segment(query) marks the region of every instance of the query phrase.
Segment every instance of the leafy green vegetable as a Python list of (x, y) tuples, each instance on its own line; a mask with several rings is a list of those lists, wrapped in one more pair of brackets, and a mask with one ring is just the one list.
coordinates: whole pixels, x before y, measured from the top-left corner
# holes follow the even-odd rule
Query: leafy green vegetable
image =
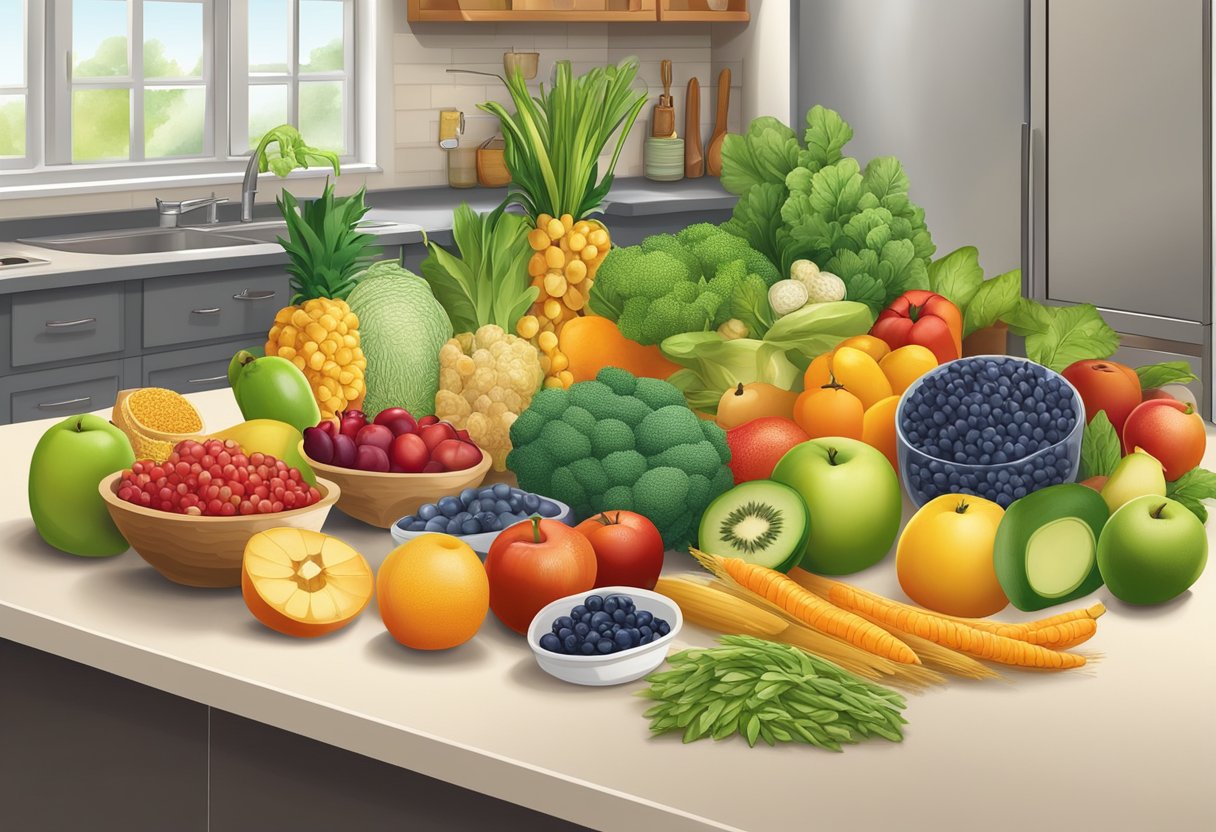
[(801, 390), (802, 376), (810, 361), (833, 348), (844, 338), (867, 332), (874, 319), (868, 307), (852, 300), (810, 305), (776, 320), (763, 339), (749, 338), (725, 340), (713, 332), (686, 333), (665, 339), (660, 346), (664, 355), (684, 368), (667, 379), (684, 392), (690, 406), (702, 412), (714, 413), (723, 392), (739, 383), (766, 382), (787, 390)]
[(1107, 358), (1116, 351), (1119, 341), (1117, 334), (1103, 319), (1097, 309), (1092, 304), (1079, 304), (1070, 306), (1045, 307), (1048, 323), (1045, 329), (1032, 332), (1026, 336), (1026, 354), (1028, 358), (1059, 372), (1078, 360)]
[(516, 323), (538, 296), (539, 288), (530, 285), (526, 264), (532, 252), (527, 240), (528, 222), (522, 217), (504, 212), (501, 208), (486, 214), (477, 214), (465, 202), (455, 209), (453, 217), (453, 236), (460, 258), (432, 242), (428, 242), (429, 254), (422, 262), (420, 270), (436, 298), (445, 308), (457, 333), (474, 332), (483, 325), (495, 325), (512, 334)]
[(1136, 372), (1140, 380), (1142, 391), (1168, 384), (1173, 383), (1185, 384), (1194, 381), (1198, 378), (1187, 361), (1173, 361), (1144, 366), (1136, 368)]
[(1027, 337), (1033, 333), (1046, 331), (1050, 325), (1051, 317), (1049, 309), (1038, 302), (1021, 296), (1014, 306), (1003, 318), (1012, 333), (1022, 337)]
[(792, 130), (769, 116), (754, 120), (744, 135), (728, 135), (723, 146), (723, 185), (741, 197), (724, 229), (748, 241), (787, 274), (792, 261), (805, 258), (845, 281), (847, 299), (868, 305), (875, 314), (905, 290), (928, 287), (928, 265), (935, 248), (924, 222), (924, 211), (908, 199), (908, 180), (898, 160), (890, 157), (873, 158), (863, 171), (856, 159), (842, 156), (844, 145), (853, 137), (852, 129), (834, 111), (818, 106), (808, 111), (802, 145)]
[(967, 305), (964, 311), (964, 338), (981, 329), (992, 326), (1016, 309), (1021, 298), (1021, 272), (1019, 268), (1004, 274), (985, 280)]
[(1110, 476), (1121, 459), (1121, 445), (1117, 434), (1104, 409), (1094, 415), (1084, 429), (1080, 455), (1080, 467), (1078, 478), (1082, 480), (1095, 476)]
[(265, 133), (254, 151), (260, 172), (273, 171), (278, 177), (285, 177), (297, 168), (307, 169), (310, 162), (327, 164), (331, 166), (335, 175), (340, 175), (340, 163), (338, 155), (333, 152), (314, 148), (306, 144), (302, 136), (296, 128), (286, 123), (270, 130)]
[(758, 275), (749, 275), (738, 286), (731, 295), (730, 308), (730, 315), (747, 326), (749, 337), (756, 338), (763, 338), (773, 323), (773, 314), (767, 298), (767, 287)]
[(1202, 523), (1206, 523), (1208, 516), (1208, 510), (1202, 501), (1216, 499), (1216, 473), (1196, 467), (1173, 482), (1167, 482), (1167, 496), (1180, 502), (1196, 515)]

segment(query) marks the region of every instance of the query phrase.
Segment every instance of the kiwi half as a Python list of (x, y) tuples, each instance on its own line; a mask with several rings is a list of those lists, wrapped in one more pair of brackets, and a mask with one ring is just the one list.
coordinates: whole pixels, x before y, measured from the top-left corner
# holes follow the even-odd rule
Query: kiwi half
[(699, 546), (706, 552), (724, 557), (735, 557), (780, 571), (785, 573), (799, 562), (810, 528), (809, 512), (801, 495), (791, 487), (769, 480), (753, 480), (738, 485), (716, 498), (703, 513), (699, 529)]

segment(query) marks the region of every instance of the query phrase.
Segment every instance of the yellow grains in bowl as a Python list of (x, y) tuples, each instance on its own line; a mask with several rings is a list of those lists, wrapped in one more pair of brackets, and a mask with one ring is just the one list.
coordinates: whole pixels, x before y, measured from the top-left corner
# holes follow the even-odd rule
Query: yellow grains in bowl
[(195, 408), (179, 393), (163, 388), (142, 388), (132, 393), (126, 403), (129, 411), (139, 425), (155, 431), (177, 434), (194, 433), (201, 431), (203, 425), (201, 417)]

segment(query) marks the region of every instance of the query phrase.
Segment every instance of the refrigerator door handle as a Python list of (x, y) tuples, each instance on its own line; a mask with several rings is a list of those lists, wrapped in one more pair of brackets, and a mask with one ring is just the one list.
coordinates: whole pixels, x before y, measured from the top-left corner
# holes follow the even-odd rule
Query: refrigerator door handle
[(1023, 295), (1027, 297), (1033, 297), (1032, 291), (1034, 284), (1031, 278), (1030, 242), (1031, 234), (1031, 176), (1032, 170), (1031, 147), (1031, 129), (1029, 124), (1024, 122), (1021, 126), (1021, 139), (1020, 143), (1021, 161), (1021, 210), (1020, 214), (1021, 222), (1020, 253)]

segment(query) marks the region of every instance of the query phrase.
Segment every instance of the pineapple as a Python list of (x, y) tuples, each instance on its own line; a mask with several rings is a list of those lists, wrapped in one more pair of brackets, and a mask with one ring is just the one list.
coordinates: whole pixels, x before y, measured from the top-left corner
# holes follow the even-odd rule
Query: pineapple
[[(528, 275), (540, 293), (527, 314), (518, 319), (515, 332), (539, 348), (546, 387), (569, 387), (573, 382), (566, 357), (558, 350), (558, 338), (563, 323), (582, 314), (598, 268), (611, 246), (608, 229), (588, 216), (599, 209), (612, 184), (613, 172), (624, 142), (647, 97), (630, 89), (639, 68), (636, 59), (627, 59), (616, 66), (598, 67), (575, 79), (569, 61), (557, 62), (554, 89), (534, 97), (517, 71), (505, 79), (516, 111), (513, 115), (495, 101), (478, 106), (500, 119), (505, 143), (505, 162), (513, 178), (510, 200), (522, 206), (532, 227), (527, 240), (533, 252), (528, 262)], [(603, 177), (598, 176), (598, 158), (615, 132), (617, 136), (614, 153)]]
[(358, 318), (345, 301), (355, 284), (354, 277), (376, 251), (371, 236), (357, 231), (357, 224), (368, 210), (364, 203), (364, 189), (347, 199), (334, 198), (332, 186), (328, 182), (322, 196), (299, 212), (297, 200), (285, 190), (278, 204), (287, 222), (289, 241), (280, 241), (292, 260), (287, 270), (291, 276), (292, 304), (279, 310), (268, 333), (264, 354), (281, 356), (293, 362), (306, 376), (324, 419), (331, 419), (342, 410), (359, 408), (365, 395), (364, 373), (367, 363), (360, 346)]

